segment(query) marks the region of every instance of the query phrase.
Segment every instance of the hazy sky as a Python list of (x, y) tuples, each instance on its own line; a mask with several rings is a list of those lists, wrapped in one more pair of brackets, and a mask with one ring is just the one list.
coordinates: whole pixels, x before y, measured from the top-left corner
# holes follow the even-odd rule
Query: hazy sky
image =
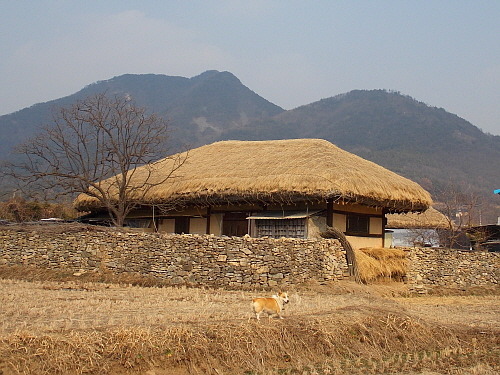
[(91, 1), (0, 0), (0, 114), (6, 114), (34, 104), (70, 95), (91, 83), (127, 73), (152, 73), (190, 77), (211, 69), (230, 71), (252, 90), (277, 105), (289, 109), (352, 90), (381, 88), (400, 91), (432, 106), (441, 107), (466, 119), (486, 132), (500, 135), (500, 1), (421, 0), (277, 1), (270, 0), (210, 1), (179, 0), (151, 1)]

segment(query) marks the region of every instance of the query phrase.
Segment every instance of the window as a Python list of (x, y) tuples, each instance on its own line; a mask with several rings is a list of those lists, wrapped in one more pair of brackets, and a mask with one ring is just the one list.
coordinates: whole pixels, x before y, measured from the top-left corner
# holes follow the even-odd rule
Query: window
[(256, 232), (256, 237), (264, 237), (279, 238), (283, 237), (296, 238), (306, 238), (306, 219), (271, 219), (255, 220)]
[(370, 220), (369, 216), (348, 214), (347, 217), (346, 230), (346, 234), (357, 235), (369, 235), (369, 220)]

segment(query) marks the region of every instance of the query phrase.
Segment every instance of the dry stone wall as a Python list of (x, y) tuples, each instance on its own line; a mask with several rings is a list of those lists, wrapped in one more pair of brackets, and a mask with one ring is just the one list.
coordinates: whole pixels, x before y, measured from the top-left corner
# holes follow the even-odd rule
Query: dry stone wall
[(160, 278), (174, 285), (184, 285), (218, 287), (228, 287), (238, 289), (271, 288), (296, 284), (313, 279), (324, 282), (343, 278), (347, 273), (345, 253), (337, 240), (278, 239), (241, 237), (219, 237), (208, 235), (170, 235), (147, 233), (136, 233), (116, 231), (96, 232), (63, 233), (59, 234), (6, 230), (0, 232), (0, 265), (30, 265), (52, 269), (68, 269), (77, 272), (105, 269), (118, 273), (128, 272)]
[(407, 250), (409, 261), (409, 270), (407, 276), (410, 287), (410, 289), (418, 293), (425, 293), (430, 289), (437, 287), (456, 288), (467, 289), (472, 287), (493, 286), (498, 286), (500, 279), (500, 253), (486, 252), (476, 252), (444, 249), (442, 248), (413, 248)]
[[(272, 288), (299, 284), (305, 281), (316, 280), (321, 283), (345, 278), (348, 274), (344, 251), (337, 240), (325, 239), (281, 239), (238, 237), (219, 237), (208, 235), (172, 235), (115, 231), (76, 231), (53, 233), (49, 231), (0, 229), (0, 265), (29, 265), (51, 269), (64, 269), (76, 272), (106, 270), (116, 273), (132, 273), (159, 278), (173, 285), (183, 285), (232, 288), (237, 289)], [(483, 286), (498, 286), (500, 278), (500, 253), (472, 252), (430, 248), (406, 249), (409, 260), (408, 282), (410, 289), (423, 294), (432, 287), (454, 287), (465, 288)]]

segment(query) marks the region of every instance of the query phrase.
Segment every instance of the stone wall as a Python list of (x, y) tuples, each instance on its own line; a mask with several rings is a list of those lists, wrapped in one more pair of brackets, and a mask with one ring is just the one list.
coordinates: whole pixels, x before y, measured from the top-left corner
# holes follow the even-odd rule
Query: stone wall
[[(105, 270), (120, 273), (130, 272), (146, 276), (156, 277), (174, 285), (185, 285), (215, 287), (226, 287), (237, 289), (272, 288), (297, 284), (310, 280), (322, 282), (343, 279), (348, 274), (344, 251), (337, 240), (317, 239), (277, 239), (241, 237), (218, 237), (210, 235), (173, 235), (126, 232), (116, 230), (55, 232), (25, 229), (17, 230), (0, 228), (0, 265), (30, 265), (52, 269), (67, 269), (75, 272)], [(409, 261), (408, 282), (411, 290), (422, 293), (433, 287), (467, 288), (481, 286), (498, 286), (500, 278), (500, 253), (472, 252), (430, 248), (407, 249)]]
[(314, 279), (323, 282), (343, 278), (347, 271), (345, 253), (337, 240), (276, 239), (241, 237), (219, 237), (208, 235), (171, 235), (114, 231), (99, 232), (51, 233), (28, 231), (0, 230), (0, 265), (30, 265), (52, 269), (68, 269), (77, 272), (105, 269), (118, 273), (129, 272), (160, 278), (174, 285), (184, 285), (218, 287), (228, 287), (238, 289), (265, 288), (291, 285)]
[(407, 250), (409, 261), (409, 271), (407, 276), (410, 289), (419, 293), (426, 293), (428, 289), (439, 287), (468, 289), (472, 287), (498, 286), (500, 279), (500, 253), (484, 252), (475, 252), (445, 249), (441, 248), (413, 248)]

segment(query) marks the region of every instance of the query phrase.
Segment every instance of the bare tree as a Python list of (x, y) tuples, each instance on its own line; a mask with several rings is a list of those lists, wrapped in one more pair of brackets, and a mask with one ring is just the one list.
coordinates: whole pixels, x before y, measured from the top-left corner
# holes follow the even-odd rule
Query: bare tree
[(421, 246), (419, 247), (431, 246), (435, 246), (439, 244), (439, 237), (437, 232), (437, 228), (412, 228), (408, 230), (408, 241), (413, 244), (414, 247)]
[[(123, 226), (125, 218), (130, 211), (145, 201), (144, 197), (152, 187), (165, 183), (186, 159), (176, 158), (171, 171), (162, 171), (162, 177), (153, 174), (155, 163), (159, 158), (168, 155), (167, 139), (169, 134), (166, 121), (154, 114), (148, 114), (145, 108), (139, 107), (126, 97), (120, 96), (111, 97), (106, 94), (98, 94), (78, 102), (67, 108), (61, 108), (54, 118), (53, 124), (44, 127), (38, 135), (17, 147), (18, 162), (8, 164), (8, 173), (22, 182), (24, 191), (34, 192), (55, 198), (61, 195), (75, 195), (82, 193), (94, 198), (99, 202), (99, 206), (106, 210), (115, 226)], [(139, 167), (141, 167), (141, 178), (134, 178)]]
[(448, 228), (445, 232), (440, 230), (448, 248), (459, 247), (468, 247), (468, 240), (464, 232), (473, 226), (481, 224), (481, 214), (482, 200), (480, 196), (469, 187), (457, 186), (451, 185), (440, 194), (440, 199), (439, 210), (444, 214), (448, 221)]

